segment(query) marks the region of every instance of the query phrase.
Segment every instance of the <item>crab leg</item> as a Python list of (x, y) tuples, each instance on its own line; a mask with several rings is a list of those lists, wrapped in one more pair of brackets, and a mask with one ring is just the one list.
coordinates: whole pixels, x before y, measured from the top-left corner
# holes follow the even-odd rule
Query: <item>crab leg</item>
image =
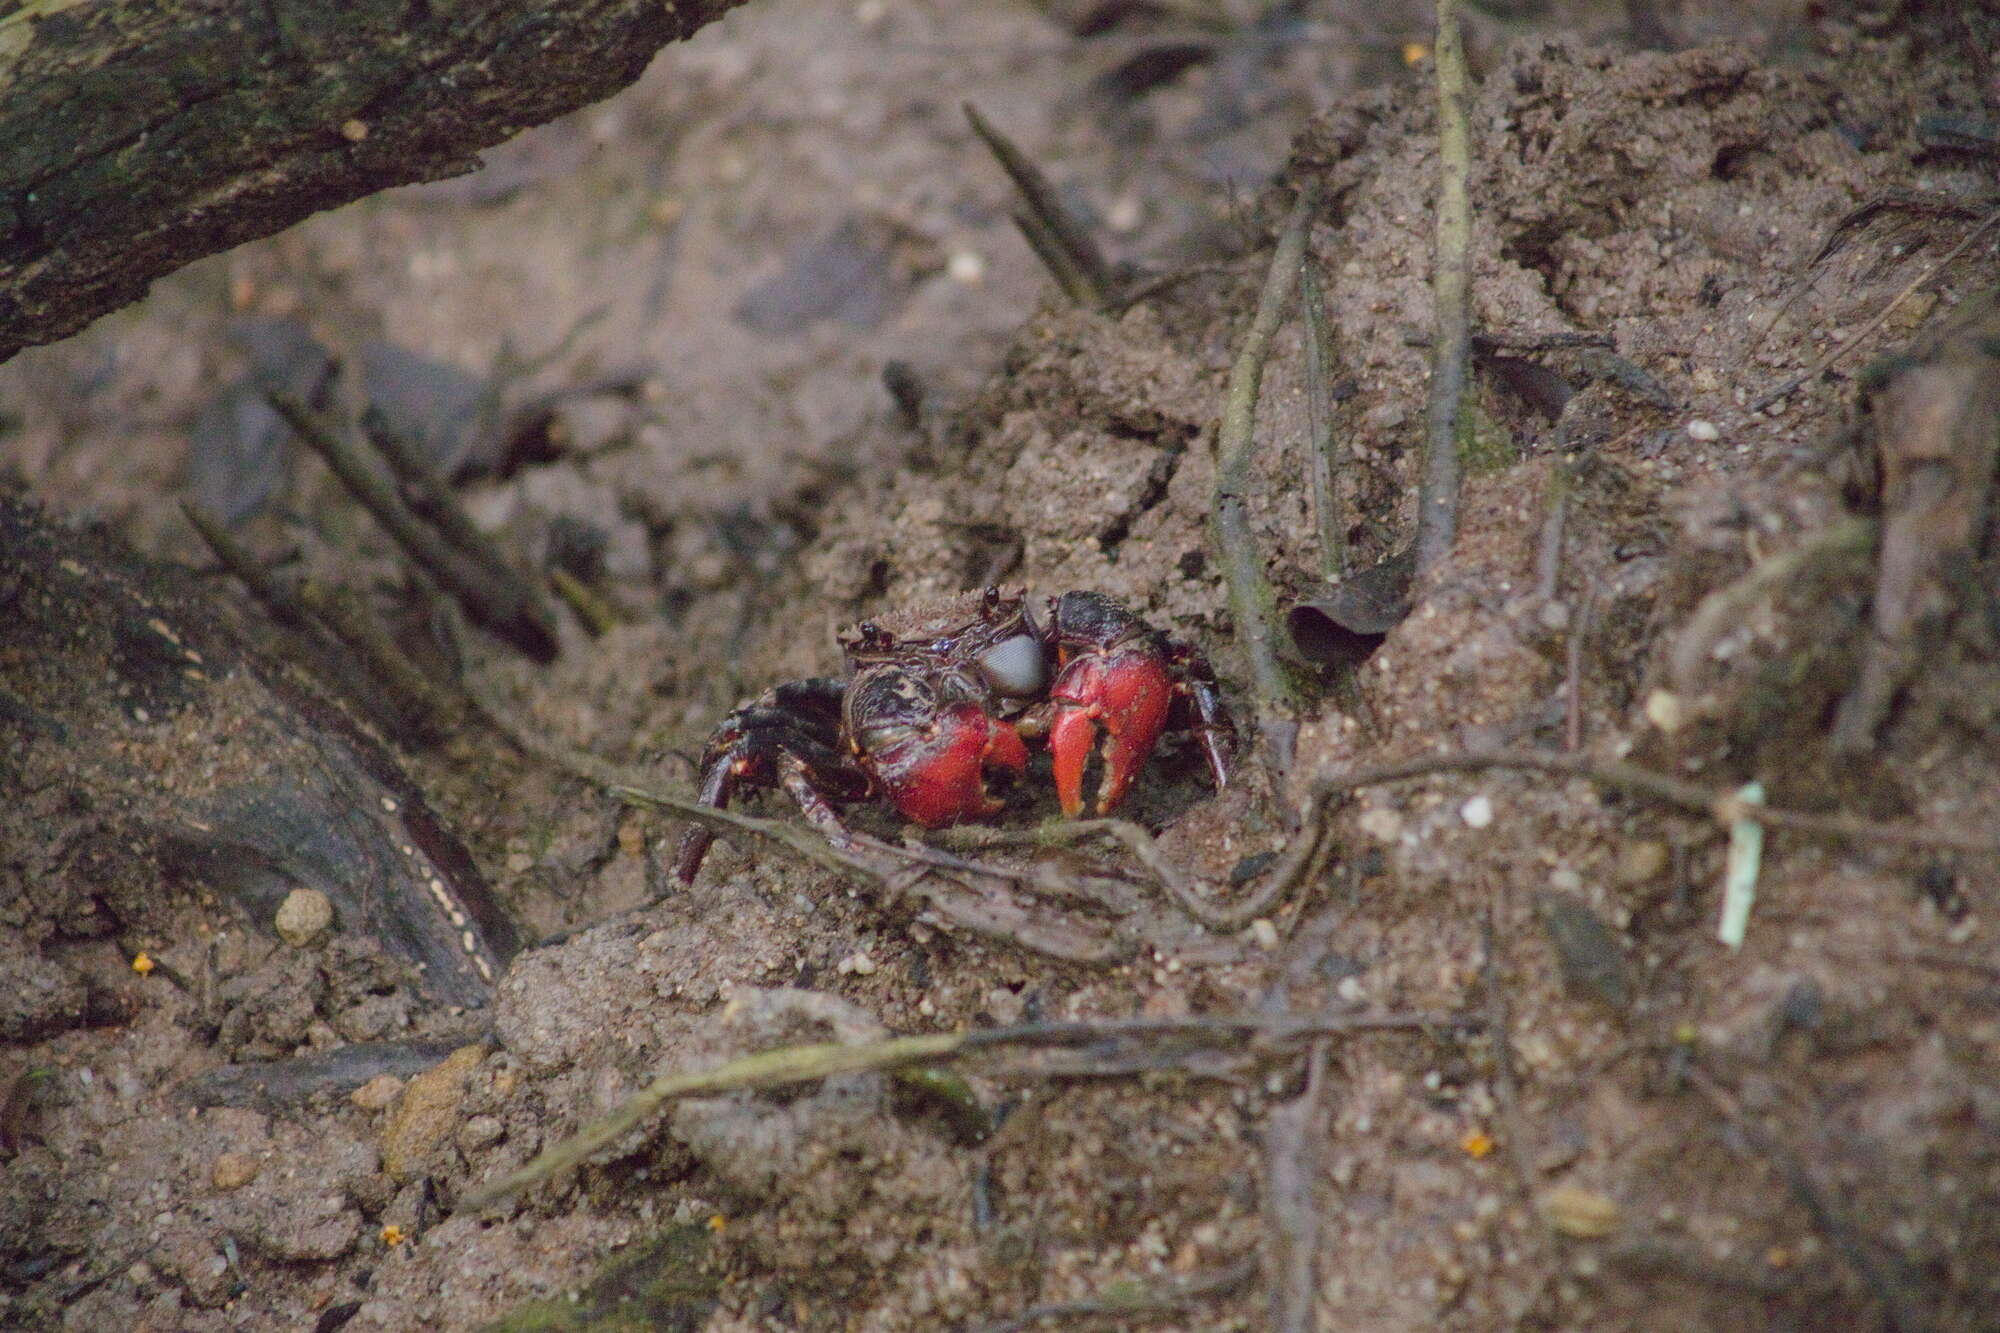
[(1174, 720), (1173, 725), (1184, 725), (1196, 734), (1218, 791), (1227, 788), (1230, 771), (1230, 752), (1234, 734), (1227, 709), (1208, 662), (1198, 650), (1189, 645), (1175, 641), (1170, 643), (1170, 666), (1181, 679), (1175, 688), (1186, 700), (1194, 715), (1192, 721), (1183, 723)]
[(837, 849), (844, 852), (855, 850), (852, 836), (823, 791), (814, 783), (810, 766), (795, 753), (782, 754), (778, 763), (780, 783), (796, 803), (809, 822)]
[[(840, 678), (825, 677), (780, 684), (752, 703), (737, 708), (718, 726), (705, 748), (697, 797), (701, 804), (724, 810), (738, 789), (783, 785), (812, 818), (816, 812), (795, 790), (792, 773), (821, 775), (818, 785), (801, 775), (817, 804), (831, 812), (830, 800), (859, 799), (867, 789), (867, 778), (838, 751), (839, 711), (846, 687)], [(693, 826), (683, 835), (675, 856), (675, 874), (683, 884), (691, 884), (716, 836), (705, 826)]]

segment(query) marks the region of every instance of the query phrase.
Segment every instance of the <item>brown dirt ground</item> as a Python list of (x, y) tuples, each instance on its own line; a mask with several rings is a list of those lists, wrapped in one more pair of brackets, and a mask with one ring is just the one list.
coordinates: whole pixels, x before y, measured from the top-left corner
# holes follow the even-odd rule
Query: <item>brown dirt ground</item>
[[(186, 1107), (175, 1089), (219, 1063), (466, 1029), (415, 1007), (368, 941), (339, 936), (310, 967), (204, 894), (23, 881), (37, 805), (0, 815), (0, 962), (11, 988), (0, 1111), (0, 1324), (67, 1329), (480, 1328), (536, 1300), (511, 1326), (733, 1329), (974, 1329), (1029, 1308), (1160, 1289), (1262, 1255), (1260, 1275), (1165, 1313), (1095, 1315), (1099, 1327), (1266, 1328), (1282, 1254), (1273, 1197), (1301, 1187), (1317, 1220), (1312, 1328), (1994, 1327), (2000, 1303), (2000, 910), (1991, 858), (1772, 835), (1746, 947), (1714, 942), (1724, 848), (1712, 825), (1576, 781), (1493, 773), (1371, 788), (1332, 812), (1334, 857), (1255, 929), (1219, 938), (1149, 907), (1137, 955), (1091, 967), (965, 932), (918, 904), (722, 841), (691, 890), (664, 878), (675, 830), (478, 734), (405, 761), (534, 939), (500, 985), (490, 1042), (420, 1075), (279, 1109)], [(345, 360), (378, 337), (502, 383), (510, 401), (632, 374), (644, 387), (566, 400), (554, 458), (467, 483), (469, 509), (529, 559), (562, 517), (597, 527), (621, 625), (545, 669), (487, 654), (525, 726), (676, 782), (723, 709), (774, 680), (829, 671), (839, 625), (993, 579), (1115, 594), (1243, 679), (1205, 529), (1224, 380), (1292, 186), (1318, 175), (1331, 200), (1309, 243), (1331, 297), (1342, 496), (1356, 565), (1388, 556), (1407, 527), (1429, 361), (1434, 104), (1396, 49), (1423, 29), (1414, 5), (1200, 28), (1204, 62), (1136, 99), (1091, 80), (1190, 33), (1143, 5), (1086, 41), (1066, 7), (750, 7), (663, 60), (638, 89), (505, 149), (484, 176), (371, 200), (179, 275), (140, 307), (0, 370), (7, 463), (46, 504), (108, 519), (145, 552), (199, 559), (175, 512), (197, 416), (244, 370), (232, 319), (296, 315)], [(1764, 413), (1745, 405), (1860, 326), (1972, 224), (1893, 209), (1854, 231), (1781, 318), (1796, 272), (1844, 213), (1890, 190), (1989, 200), (1991, 159), (1923, 149), (1917, 116), (1991, 114), (2000, 94), (1967, 51), (2000, 51), (2000, 28), (1947, 7), (1825, 17), (1668, 10), (1678, 36), (1742, 40), (1632, 55), (1585, 43), (1618, 27), (1586, 8), (1519, 33), (1476, 26), (1474, 323), (1494, 335), (1607, 334), (1622, 362), (1575, 347), (1539, 357), (1577, 391), (1554, 423), (1484, 375), (1460, 542), (1360, 677), (1357, 708), (1316, 701), (1300, 739), (1299, 775), (1502, 741), (1631, 758), (1722, 789), (1758, 776), (1775, 803), (1982, 830), (2000, 824), (1994, 652), (1970, 632), (1941, 646), (1869, 756), (1836, 760), (1823, 731), (1859, 657), (1868, 571), (1836, 563), (1754, 600), (1714, 643), (1683, 640), (1700, 600), (1841, 512), (1843, 477), (1815, 451), (1852, 416), (1852, 379), (1819, 379)], [(1139, 1078), (973, 1081), (1005, 1121), (977, 1143), (884, 1079), (686, 1103), (573, 1178), (476, 1215), (451, 1206), (668, 1069), (773, 1044), (1083, 1017), (1409, 1010), (1506, 1016), (1509, 1060), (1488, 1033), (1379, 1033), (1330, 1041), (1308, 1156), (1271, 1163), (1302, 1060), (1211, 1061)], [(1183, 275), (1113, 318), (1043, 300), (1000, 179), (956, 115), (971, 98), (1092, 210), (1119, 257)], [(1285, 841), (1262, 773), (1215, 797), (1180, 746), (1149, 773), (1129, 809), (1221, 901), (1237, 866)], [(1299, 328), (1275, 344), (1263, 392), (1253, 524), (1285, 596), (1316, 581)], [(398, 607), (396, 556), (314, 465), (294, 463), (245, 537)], [(2000, 274), (1992, 236), (1900, 309), (1873, 350), (1895, 349)], [(1566, 981), (1550, 926), (1581, 903), (1609, 928), (1620, 985)], [(172, 962), (205, 955), (222, 999), (126, 967), (138, 948)], [(797, 281), (814, 247), (865, 274), (791, 331), (821, 292)], [(889, 360), (909, 363), (932, 404), (914, 428), (892, 413), (879, 378)], [(1663, 733), (1656, 690), (1690, 719)]]

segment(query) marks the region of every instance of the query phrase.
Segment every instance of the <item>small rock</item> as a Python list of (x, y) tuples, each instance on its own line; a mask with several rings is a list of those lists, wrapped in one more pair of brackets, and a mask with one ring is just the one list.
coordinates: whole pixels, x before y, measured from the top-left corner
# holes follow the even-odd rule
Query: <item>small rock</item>
[(86, 1016), (87, 992), (82, 978), (59, 962), (46, 958), (15, 935), (0, 936), (0, 1014), (0, 1043), (32, 1042), (82, 1025)]
[(1685, 707), (1678, 695), (1663, 689), (1655, 689), (1647, 697), (1644, 704), (1644, 712), (1649, 721), (1663, 733), (1671, 735), (1687, 721)]
[(483, 1114), (469, 1117), (459, 1129), (457, 1139), (459, 1148), (469, 1154), (496, 1143), (504, 1136), (505, 1127), (498, 1117)]
[(1703, 419), (1694, 419), (1688, 423), (1686, 430), (1690, 439), (1700, 442), (1713, 442), (1719, 439), (1719, 429), (1714, 423)]
[(1461, 806), (1460, 815), (1466, 825), (1475, 830), (1485, 829), (1492, 824), (1494, 816), (1493, 806), (1490, 798), (1482, 794), (1469, 799)]
[(227, 1191), (238, 1189), (250, 1183), (259, 1174), (260, 1166), (258, 1159), (250, 1154), (241, 1152), (228, 1152), (216, 1157), (211, 1170), (211, 1182), (216, 1189)]
[(1574, 1185), (1560, 1185), (1544, 1193), (1538, 1202), (1539, 1209), (1550, 1227), (1562, 1235), (1583, 1239), (1601, 1238), (1618, 1229), (1622, 1217), (1617, 1202), (1605, 1195)]
[(294, 948), (306, 948), (320, 938), (332, 924), (333, 914), (331, 902), (323, 892), (311, 889), (294, 889), (286, 898), (276, 913), (274, 927), (281, 939)]
[(837, 970), (844, 975), (870, 976), (877, 971), (878, 965), (866, 952), (858, 951), (839, 962)]
[(1388, 843), (1394, 842), (1401, 836), (1403, 824), (1399, 813), (1385, 807), (1373, 807), (1364, 812), (1357, 821), (1360, 830), (1369, 837), (1379, 842)]
[(1671, 859), (1669, 849), (1665, 843), (1655, 840), (1643, 840), (1628, 843), (1621, 849), (1614, 872), (1614, 882), (1620, 887), (1633, 888), (1656, 879), (1666, 872)]
[(1385, 432), (1391, 431), (1402, 425), (1408, 416), (1407, 408), (1399, 402), (1388, 402), (1371, 409), (1364, 414), (1364, 424), (1370, 431)]
[(1279, 946), (1280, 938), (1274, 923), (1268, 918), (1259, 917), (1252, 922), (1249, 928), (1251, 939), (1259, 949), (1265, 952), (1275, 952)]
[(486, 1057), (483, 1046), (473, 1045), (460, 1048), (435, 1067), (412, 1078), (382, 1131), (381, 1156), (383, 1169), (397, 1179), (406, 1179), (456, 1122), (468, 1079)]
[(362, 1110), (379, 1111), (393, 1103), (403, 1090), (403, 1080), (394, 1075), (385, 1073), (375, 1076), (349, 1094), (351, 1103)]
[(1614, 933), (1588, 904), (1572, 893), (1549, 891), (1537, 895), (1537, 910), (1557, 955), (1560, 969), (1570, 993), (1595, 998), (1615, 1009), (1624, 1009), (1632, 998), (1622, 950)]

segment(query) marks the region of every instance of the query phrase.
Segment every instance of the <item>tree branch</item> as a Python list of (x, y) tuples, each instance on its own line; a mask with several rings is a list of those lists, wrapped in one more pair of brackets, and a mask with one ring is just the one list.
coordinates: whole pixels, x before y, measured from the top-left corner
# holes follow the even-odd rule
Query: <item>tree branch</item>
[(283, 229), (307, 216), (391, 186), (439, 179), (477, 169), (477, 151), (617, 91), (636, 79), (660, 47), (691, 34), (742, 0), (465, 0), (448, 6), (423, 0), (362, 0), (337, 6), (314, 0), (160, 0), (156, 3), (61, 5), (31, 0), (0, 18), (0, 361), (26, 346), (53, 341), (144, 295), (151, 281), (200, 258)]

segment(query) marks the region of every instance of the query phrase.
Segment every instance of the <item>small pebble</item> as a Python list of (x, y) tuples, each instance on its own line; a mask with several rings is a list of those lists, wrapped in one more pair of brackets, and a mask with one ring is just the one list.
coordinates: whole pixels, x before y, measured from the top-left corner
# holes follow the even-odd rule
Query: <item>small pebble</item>
[(212, 1166), (211, 1181), (217, 1190), (234, 1190), (249, 1184), (259, 1173), (260, 1165), (256, 1158), (246, 1152), (227, 1152), (216, 1158)]
[(1396, 811), (1382, 807), (1375, 807), (1364, 812), (1357, 821), (1360, 830), (1369, 837), (1383, 843), (1395, 842), (1400, 836), (1402, 831), (1402, 818)]
[(471, 1153), (489, 1146), (501, 1139), (505, 1132), (503, 1123), (495, 1116), (482, 1114), (469, 1117), (458, 1129), (457, 1140), (461, 1150)]
[(1644, 712), (1649, 721), (1663, 733), (1671, 734), (1679, 729), (1686, 721), (1686, 712), (1680, 697), (1667, 690), (1655, 689), (1648, 696), (1644, 705)]
[(1629, 888), (1644, 884), (1657, 878), (1667, 870), (1671, 859), (1670, 851), (1665, 843), (1655, 840), (1642, 840), (1626, 844), (1620, 852), (1614, 875), (1615, 882), (1621, 887)]
[(403, 1080), (394, 1075), (385, 1073), (376, 1076), (354, 1090), (349, 1097), (352, 1104), (363, 1110), (376, 1111), (384, 1109), (394, 1101), (403, 1089)]
[(878, 964), (866, 952), (858, 952), (842, 960), (838, 965), (837, 971), (844, 975), (870, 976), (877, 971)]
[(1275, 952), (1279, 946), (1280, 940), (1275, 924), (1267, 918), (1260, 917), (1254, 920), (1249, 927), (1250, 936), (1256, 947), (1265, 952)]
[(1467, 826), (1474, 829), (1485, 829), (1492, 824), (1494, 816), (1493, 806), (1490, 798), (1482, 794), (1472, 797), (1463, 804), (1460, 811), (1461, 817)]
[(1605, 1195), (1578, 1186), (1565, 1184), (1546, 1191), (1538, 1201), (1540, 1211), (1551, 1228), (1563, 1235), (1581, 1239), (1599, 1238), (1617, 1230), (1622, 1219), (1618, 1203)]
[(947, 262), (947, 273), (952, 280), (964, 286), (978, 286), (986, 275), (986, 261), (977, 251), (961, 250), (951, 254)]
[(1689, 438), (1699, 442), (1713, 442), (1719, 439), (1719, 429), (1714, 423), (1704, 419), (1694, 419), (1689, 422), (1686, 428)]
[(304, 948), (315, 942), (332, 925), (333, 913), (331, 902), (323, 892), (311, 889), (294, 889), (287, 897), (275, 914), (274, 927), (281, 939), (294, 948)]
[(1351, 1004), (1359, 1004), (1365, 997), (1364, 987), (1357, 977), (1349, 976), (1341, 979), (1336, 988), (1337, 994), (1342, 1001)]

